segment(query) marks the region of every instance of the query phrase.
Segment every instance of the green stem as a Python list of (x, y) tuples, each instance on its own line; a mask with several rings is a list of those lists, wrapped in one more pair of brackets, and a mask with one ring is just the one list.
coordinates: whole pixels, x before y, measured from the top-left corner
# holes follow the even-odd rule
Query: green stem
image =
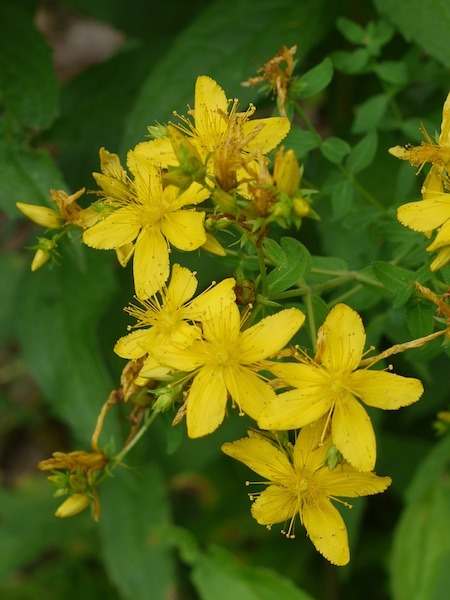
[(315, 322), (314, 313), (312, 302), (312, 297), (310, 293), (307, 293), (304, 298), (306, 308), (308, 323), (312, 345), (313, 351), (315, 355), (317, 348), (317, 331)]
[(261, 292), (264, 297), (269, 297), (269, 291), (267, 279), (266, 265), (264, 256), (262, 248), (260, 244), (256, 244), (256, 248), (261, 279)]
[(389, 213), (386, 208), (372, 195), (361, 185), (355, 177), (340, 164), (337, 165), (337, 166), (341, 172), (352, 184), (356, 188), (363, 198), (364, 198), (371, 204), (385, 214)]
[(140, 429), (136, 434), (130, 441), (113, 459), (109, 469), (111, 471), (121, 464), (124, 458), (144, 435), (159, 413), (153, 412), (148, 416), (146, 418), (144, 423)]

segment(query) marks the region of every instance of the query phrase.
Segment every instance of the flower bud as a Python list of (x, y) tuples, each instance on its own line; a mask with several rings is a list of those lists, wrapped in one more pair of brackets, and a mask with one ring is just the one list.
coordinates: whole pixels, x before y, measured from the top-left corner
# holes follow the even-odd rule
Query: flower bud
[(292, 149), (288, 150), (285, 154), (281, 148), (275, 157), (274, 174), (274, 179), (279, 192), (283, 192), (292, 198), (300, 186), (301, 174), (299, 164), (294, 152)]
[(58, 508), (55, 513), (55, 516), (61, 518), (67, 518), (73, 516), (77, 514), (86, 508), (91, 502), (90, 498), (87, 494), (83, 493), (75, 493), (68, 497)]
[(41, 226), (52, 229), (61, 227), (61, 221), (57, 212), (51, 208), (18, 202), (15, 204), (19, 210), (32, 221)]

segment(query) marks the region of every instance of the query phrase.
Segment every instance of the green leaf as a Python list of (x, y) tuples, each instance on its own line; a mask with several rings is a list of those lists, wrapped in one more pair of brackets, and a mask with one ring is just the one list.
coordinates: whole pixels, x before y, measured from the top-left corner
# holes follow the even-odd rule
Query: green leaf
[[(185, 115), (187, 103), (192, 105), (196, 75), (204, 74), (214, 77), (229, 97), (238, 97), (244, 110), (249, 101), (254, 100), (254, 90), (242, 88), (241, 82), (252, 76), (261, 62), (274, 56), (282, 44), (289, 46), (297, 43), (301, 37), (300, 58), (304, 57), (311, 49), (319, 44), (333, 24), (335, 11), (326, 0), (305, 0), (300, 3), (296, 0), (243, 0), (231, 3), (227, 0), (217, 0), (205, 9), (181, 34), (163, 60), (159, 62), (144, 84), (134, 107), (129, 116), (122, 147), (126, 151), (147, 134), (147, 126), (158, 120), (163, 122), (172, 117), (172, 111), (177, 110)], [(242, 15), (258, 15), (251, 22)]]
[(431, 55), (448, 68), (450, 67), (450, 40), (448, 33), (450, 26), (450, 6), (446, 0), (405, 0), (394, 2), (390, 0), (373, 0), (377, 10), (398, 29), (408, 42), (414, 42), (423, 50), (426, 55)]
[(309, 253), (305, 246), (293, 238), (287, 237), (281, 238), (281, 246), (287, 258), (287, 264), (281, 265), (275, 268), (268, 274), (267, 279), (270, 293), (275, 294), (286, 290), (305, 278), (309, 272), (311, 265), (311, 258)]
[(90, 440), (100, 407), (106, 400), (111, 390), (117, 387), (112, 381), (100, 349), (99, 322), (109, 304), (116, 289), (112, 269), (112, 261), (102, 252), (79, 248), (80, 253), (78, 261), (64, 253), (61, 265), (51, 269), (46, 266), (26, 277), (20, 290), (18, 308), (18, 332), (24, 358), (30, 372), (47, 399), (51, 401), (52, 410), (62, 419), (71, 426), (77, 439), (85, 444)]
[(408, 80), (408, 73), (404, 62), (396, 61), (383, 61), (374, 66), (374, 71), (380, 78), (380, 79), (390, 84), (398, 86), (403, 86), (407, 84)]
[(277, 242), (271, 238), (266, 237), (263, 241), (263, 249), (267, 257), (271, 262), (275, 266), (288, 267), (288, 259), (285, 252)]
[(139, 474), (122, 472), (102, 485), (100, 492), (101, 514), (99, 525), (102, 544), (102, 551), (106, 567), (110, 577), (124, 597), (135, 600), (167, 600), (174, 585), (174, 565), (172, 552), (164, 536), (164, 528), (169, 522), (169, 502), (161, 474), (156, 464), (148, 464), (139, 468)]
[(450, 436), (447, 435), (441, 442), (434, 447), (419, 467), (407, 496), (407, 507), (403, 513), (395, 533), (391, 567), (393, 600), (445, 600), (450, 584), (450, 573), (448, 569), (450, 558), (450, 481), (448, 475), (448, 463), (450, 456)]
[(329, 308), (327, 304), (321, 297), (317, 296), (312, 296), (311, 299), (315, 326), (317, 331), (324, 322), (329, 312)]
[(356, 107), (356, 113), (354, 122), (352, 128), (352, 133), (364, 133), (369, 130), (375, 128), (383, 117), (389, 104), (389, 98), (384, 94), (379, 94), (370, 98), (362, 104)]
[(324, 157), (329, 161), (335, 164), (340, 164), (345, 156), (350, 152), (351, 148), (349, 144), (346, 141), (336, 137), (331, 136), (324, 141), (320, 146), (320, 150)]
[(296, 95), (297, 99), (302, 100), (312, 97), (327, 87), (333, 76), (333, 66), (331, 61), (327, 56), (320, 64), (308, 71), (303, 75), (301, 76), (300, 83), (300, 89)]
[(378, 144), (377, 134), (375, 130), (370, 130), (353, 148), (346, 160), (346, 167), (352, 174), (356, 174), (369, 166), (372, 162), (375, 156)]
[(415, 302), (409, 305), (408, 305), (406, 313), (406, 323), (413, 338), (418, 338), (423, 337), (432, 333), (434, 327), (436, 311), (436, 306), (430, 302), (426, 302), (419, 298)]
[(370, 56), (365, 48), (359, 48), (353, 52), (341, 51), (337, 51), (332, 53), (331, 57), (334, 67), (338, 70), (348, 74), (356, 74), (365, 72), (369, 63)]
[(319, 147), (320, 141), (317, 136), (310, 131), (300, 129), (298, 126), (292, 126), (290, 131), (283, 141), (283, 145), (288, 149), (293, 149), (297, 157), (301, 159), (307, 156), (310, 151), (318, 147)]
[(414, 274), (406, 269), (381, 261), (377, 261), (372, 263), (373, 272), (376, 278), (390, 291), (395, 295), (394, 308), (397, 308), (405, 304), (411, 295), (413, 290)]
[(33, 14), (24, 8), (20, 3), (13, 0), (3, 0), (0, 4), (0, 88), (3, 94), (1, 101), (9, 114), (29, 127), (44, 129), (54, 121), (58, 110), (58, 88), (52, 62), (51, 51), (44, 39), (43, 35), (37, 31), (33, 23)]
[(232, 599), (247, 600), (312, 600), (309, 594), (299, 589), (290, 581), (268, 569), (247, 566), (237, 563), (232, 556), (220, 548), (214, 547), (198, 561), (193, 570), (191, 577), (201, 600), (228, 600)]
[(348, 41), (356, 45), (363, 45), (365, 41), (366, 37), (366, 30), (357, 23), (347, 18), (343, 17), (339, 17), (336, 22), (337, 28), (344, 37)]
[(312, 256), (312, 268), (309, 276), (307, 280), (309, 282), (320, 283), (326, 280), (331, 276), (339, 276), (348, 271), (348, 265), (346, 261), (339, 257), (317, 256)]
[(342, 179), (333, 186), (332, 193), (332, 198), (333, 216), (336, 221), (346, 215), (351, 209), (353, 202), (353, 183), (347, 179)]

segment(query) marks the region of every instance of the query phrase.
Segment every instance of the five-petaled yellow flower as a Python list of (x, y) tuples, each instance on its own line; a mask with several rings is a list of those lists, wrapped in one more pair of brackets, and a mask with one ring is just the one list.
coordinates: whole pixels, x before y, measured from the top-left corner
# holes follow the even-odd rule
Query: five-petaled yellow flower
[(294, 388), (273, 398), (258, 417), (258, 424), (262, 429), (283, 430), (300, 428), (315, 421), (326, 414), (331, 422), (331, 433), (334, 444), (348, 462), (360, 471), (373, 471), (376, 458), (376, 443), (374, 431), (369, 417), (359, 400), (370, 406), (394, 410), (417, 401), (423, 393), (423, 386), (418, 379), (399, 376), (385, 371), (371, 371), (358, 368), (363, 355), (366, 337), (362, 320), (354, 310), (343, 304), (338, 304), (330, 312), (318, 333), (318, 351), (314, 360), (300, 359), (300, 363), (288, 363), (272, 364), (271, 371)]
[[(155, 352), (155, 358), (161, 364), (176, 370), (195, 374), (187, 398), (187, 424), (188, 434), (192, 439), (212, 433), (224, 419), (228, 393), (241, 411), (256, 419), (267, 401), (275, 401), (275, 393), (257, 372), (265, 368), (264, 360), (280, 351), (303, 324), (305, 317), (301, 311), (295, 308), (286, 309), (263, 319), (246, 330), (241, 331), (241, 317), (237, 304), (230, 304), (214, 317), (203, 322), (203, 339), (195, 341), (189, 348), (164, 347)], [(142, 377), (152, 378), (152, 371), (143, 369), (140, 373)]]
[(235, 300), (234, 286), (236, 282), (233, 278), (226, 279), (208, 289), (193, 299), (198, 283), (194, 273), (178, 264), (174, 264), (171, 271), (171, 277), (169, 285), (163, 287), (157, 296), (141, 301), (141, 307), (132, 305), (125, 309), (130, 314), (138, 320), (135, 331), (119, 339), (114, 348), (115, 352), (120, 356), (127, 359), (140, 359), (148, 353), (149, 357), (143, 363), (144, 370), (154, 365), (155, 348), (173, 344), (180, 347), (188, 347), (197, 339), (201, 339), (201, 330), (193, 324), (215, 316)]
[(141, 164), (133, 172), (134, 178), (130, 193), (125, 185), (123, 194), (118, 193), (114, 200), (116, 208), (102, 220), (84, 232), (83, 241), (89, 246), (100, 249), (118, 249), (136, 240), (134, 247), (133, 269), (136, 295), (141, 299), (146, 299), (155, 294), (167, 280), (169, 276), (169, 243), (181, 250), (188, 251), (197, 249), (206, 242), (204, 223), (205, 213), (186, 209), (186, 205), (195, 205), (205, 200), (210, 193), (200, 185), (194, 183), (180, 195), (178, 187), (169, 185), (164, 188), (160, 169), (149, 163)]
[(294, 537), (295, 523), (297, 515), (316, 549), (330, 562), (337, 565), (346, 565), (350, 559), (347, 532), (341, 515), (331, 501), (340, 496), (349, 498), (370, 495), (382, 492), (391, 484), (390, 477), (378, 477), (374, 473), (360, 472), (344, 461), (331, 471), (327, 465), (326, 456), (331, 444), (330, 436), (322, 440), (323, 431), (326, 426), (324, 417), (312, 425), (307, 425), (301, 429), (294, 446), (285, 451), (261, 435), (250, 432), (250, 437), (231, 443), (225, 443), (221, 448), (226, 454), (242, 462), (259, 475), (267, 479), (267, 488), (259, 493), (253, 493), (249, 495), (254, 501), (250, 510), (258, 523), (269, 527), (276, 523), (289, 523), (287, 531), (282, 532), (289, 537)]
[[(238, 173), (248, 161), (254, 157), (255, 153), (266, 154), (280, 143), (290, 129), (290, 121), (284, 117), (274, 117), (249, 120), (255, 111), (253, 105), (245, 112), (237, 112), (238, 100), (228, 100), (224, 91), (213, 79), (207, 76), (200, 76), (196, 80), (194, 109), (190, 111), (191, 118), (183, 118), (183, 124), (176, 125), (188, 138), (198, 152), (218, 187), (226, 191), (236, 188), (240, 178)], [(148, 142), (143, 142), (136, 147), (133, 159), (140, 163), (155, 160), (164, 167), (176, 164), (176, 159), (169, 138), (163, 138)]]

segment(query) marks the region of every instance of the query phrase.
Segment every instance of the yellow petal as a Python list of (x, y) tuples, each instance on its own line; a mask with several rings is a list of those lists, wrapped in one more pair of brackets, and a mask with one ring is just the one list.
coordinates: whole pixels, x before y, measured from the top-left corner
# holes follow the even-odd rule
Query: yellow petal
[(194, 321), (201, 321), (214, 317), (218, 314), (226, 307), (235, 301), (235, 295), (234, 288), (237, 282), (232, 278), (227, 278), (195, 298), (183, 309), (183, 314), (184, 318), (188, 318)]
[(141, 223), (137, 216), (127, 208), (120, 208), (109, 215), (104, 219), (83, 232), (83, 242), (88, 246), (99, 249), (112, 249), (120, 247), (130, 243), (136, 238), (141, 227)]
[(194, 274), (188, 269), (177, 264), (174, 264), (171, 271), (170, 283), (165, 294), (165, 306), (169, 305), (175, 309), (180, 307), (191, 299), (197, 288), (198, 282)]
[(440, 226), (450, 218), (450, 194), (442, 194), (439, 196), (435, 196), (431, 199), (408, 203), (399, 207), (397, 211), (397, 218), (403, 225), (415, 231), (426, 232)]
[(331, 440), (329, 436), (324, 442), (324, 430), (327, 426), (328, 414), (319, 418), (313, 423), (302, 427), (298, 435), (294, 446), (293, 457), (294, 467), (297, 472), (303, 471), (305, 476), (312, 475), (324, 465), (326, 454), (331, 444)]
[(251, 506), (251, 511), (252, 515), (259, 524), (264, 525), (271, 525), (275, 523), (283, 523), (290, 520), (295, 516), (298, 509), (298, 501), (294, 494), (285, 488), (271, 484), (266, 490), (263, 490)]
[(241, 333), (241, 362), (249, 364), (262, 360), (279, 352), (289, 341), (302, 325), (306, 317), (299, 309), (293, 308), (282, 310), (281, 311), (265, 318), (260, 321), (255, 325)]
[(323, 369), (314, 364), (305, 364), (296, 362), (288, 363), (278, 363), (272, 362), (270, 368), (271, 372), (291, 386), (301, 388), (311, 388), (316, 389), (318, 394), (321, 393), (321, 388), (329, 382), (329, 377), (325, 374)]
[(167, 280), (169, 276), (169, 255), (166, 241), (160, 231), (158, 226), (143, 228), (136, 242), (133, 265), (133, 269), (136, 295), (139, 299), (146, 299), (155, 294)]
[(411, 404), (419, 399), (423, 392), (423, 386), (419, 379), (404, 377), (384, 371), (376, 371), (360, 370), (350, 374), (348, 385), (352, 392), (368, 405), (383, 409), (392, 410)]
[(450, 260), (450, 246), (446, 246), (441, 248), (438, 253), (436, 257), (430, 265), (430, 269), (433, 273), (438, 270), (447, 265)]
[(442, 247), (450, 245), (450, 219), (439, 229), (437, 234), (433, 242), (427, 247), (427, 251), (433, 251), (438, 249)]
[(364, 348), (366, 337), (363, 324), (360, 315), (348, 306), (343, 304), (338, 304), (331, 310), (322, 326), (319, 330), (318, 337), (318, 343), (321, 361), (328, 370), (334, 373), (342, 371), (350, 371), (355, 370), (361, 360)]
[(204, 201), (210, 196), (210, 192), (200, 184), (193, 182), (189, 187), (189, 188), (180, 194), (178, 188), (176, 188), (176, 194), (174, 198), (171, 202), (172, 209), (179, 208), (189, 205), (196, 205)]
[(443, 109), (443, 114), (441, 128), (441, 133), (439, 139), (439, 144), (446, 146), (450, 146), (450, 93), (449, 93), (444, 104)]
[(187, 428), (189, 437), (194, 438), (200, 437), (213, 432), (222, 422), (224, 418), (227, 399), (227, 391), (220, 371), (209, 366), (202, 368), (194, 378), (189, 393), (187, 401)]
[[(166, 346), (154, 349), (154, 356), (157, 361), (166, 366), (182, 372), (190, 372), (195, 370), (204, 365), (208, 357), (203, 353), (204, 344), (201, 342), (194, 342), (189, 348), (185, 348), (172, 346)], [(142, 374), (147, 377), (147, 372)]]
[(426, 177), (421, 190), (423, 200), (427, 200), (430, 199), (444, 192), (443, 181), (443, 169), (442, 165), (437, 164), (433, 164), (431, 167), (429, 172)]
[[(232, 303), (227, 306), (215, 317), (205, 321), (203, 324), (203, 331), (205, 339), (216, 347), (221, 347), (228, 346), (230, 350), (235, 347), (240, 334), (240, 314), (239, 309), (235, 303)], [(235, 359), (239, 359), (238, 355)]]
[(60, 219), (60, 215), (54, 210), (47, 207), (28, 204), (20, 202), (16, 202), (16, 205), (19, 210), (32, 221), (41, 226), (52, 229), (61, 227), (62, 220)]
[(275, 402), (276, 398), (275, 393), (272, 388), (255, 374), (244, 367), (234, 363), (234, 365), (225, 365), (223, 375), (226, 386), (232, 398), (236, 403), (240, 409), (256, 420), (267, 402)]
[(219, 256), (226, 256), (226, 251), (217, 239), (217, 238), (210, 233), (206, 232), (206, 242), (202, 245), (202, 249), (212, 254)]
[(201, 76), (196, 79), (194, 110), (195, 128), (199, 136), (206, 141), (216, 138), (218, 134), (226, 128), (226, 122), (222, 115), (226, 115), (228, 111), (228, 101), (224, 91), (213, 79), (207, 76)]
[(139, 173), (148, 169), (148, 165), (156, 166), (165, 169), (171, 166), (177, 166), (178, 163), (169, 138), (160, 138), (150, 141), (141, 142), (132, 150), (128, 152), (127, 159), (127, 165), (132, 174), (135, 176)]
[(321, 387), (315, 388), (306, 388), (290, 390), (284, 393), (278, 394), (274, 400), (268, 403), (258, 416), (257, 420), (260, 428), (270, 430), (283, 430), (296, 429), (312, 423), (326, 413), (331, 408), (332, 402), (332, 398), (321, 393)]
[(160, 223), (161, 230), (163, 234), (173, 246), (181, 250), (190, 251), (197, 249), (205, 242), (206, 236), (203, 223), (205, 218), (205, 213), (188, 210), (178, 210), (164, 216)]
[(290, 130), (290, 123), (288, 119), (284, 117), (269, 117), (271, 118), (257, 119), (250, 120), (243, 123), (243, 137), (246, 137), (256, 130), (259, 130), (246, 146), (245, 149), (250, 151), (257, 150), (265, 154), (277, 146), (284, 138)]
[(255, 435), (234, 442), (222, 444), (222, 449), (225, 454), (241, 462), (259, 475), (271, 482), (280, 483), (284, 483), (295, 482), (296, 475), (286, 454), (265, 438), (259, 435)]
[(374, 469), (376, 457), (376, 443), (375, 436), (370, 419), (362, 405), (351, 395), (347, 394), (338, 401), (335, 406), (332, 419), (332, 437), (334, 444), (348, 462), (360, 471), (371, 471)]
[(149, 329), (138, 329), (118, 340), (114, 347), (114, 352), (120, 357), (128, 359), (138, 359), (145, 355), (149, 351), (145, 349), (149, 344)]
[(134, 251), (134, 244), (131, 242), (123, 246), (116, 248), (116, 254), (119, 262), (122, 267), (125, 267), (128, 263), (132, 256)]
[(343, 464), (330, 471), (327, 466), (316, 473), (314, 478), (315, 484), (325, 491), (330, 495), (338, 497), (342, 496), (349, 498), (376, 494), (385, 491), (392, 481), (390, 477), (381, 477), (369, 472), (360, 472), (354, 469), (351, 465)]
[(171, 370), (170, 368), (160, 364), (154, 357), (150, 356), (145, 360), (143, 365), (139, 373), (139, 377), (135, 379), (135, 384), (142, 386), (146, 385), (147, 381), (150, 379), (165, 381), (173, 379), (170, 374)]
[(333, 564), (340, 566), (347, 564), (350, 558), (347, 531), (343, 520), (339, 512), (328, 499), (315, 495), (313, 503), (309, 504), (305, 503), (301, 514), (302, 522), (306, 529), (307, 533), (315, 547), (323, 556)]

